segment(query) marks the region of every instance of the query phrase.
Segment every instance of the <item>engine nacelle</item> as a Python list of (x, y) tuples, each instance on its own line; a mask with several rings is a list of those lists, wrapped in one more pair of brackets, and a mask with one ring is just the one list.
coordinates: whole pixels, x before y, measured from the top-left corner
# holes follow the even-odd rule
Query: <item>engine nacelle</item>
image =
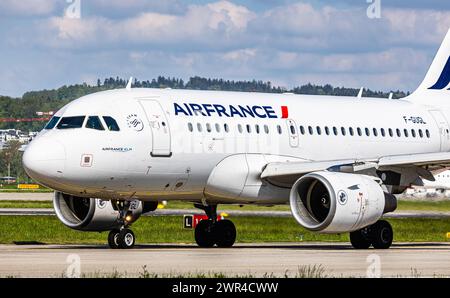
[(322, 171), (308, 174), (302, 177), (295, 182), (290, 193), (290, 204), (293, 215), (299, 224), (308, 230), (325, 233), (337, 233), (354, 231), (370, 225), (376, 222), (384, 213), (394, 211), (396, 207), (396, 198), (392, 195), (383, 192), (381, 187), (373, 177), (363, 175), (346, 173)]
[[(72, 229), (84, 231), (105, 231), (120, 228), (119, 219), (119, 211), (114, 208), (111, 202), (92, 198), (86, 198), (55, 192), (55, 196), (53, 201), (54, 209), (59, 220), (65, 225)], [(144, 204), (139, 201), (132, 201), (130, 208), (130, 220), (126, 223), (131, 223), (137, 220), (142, 213)]]

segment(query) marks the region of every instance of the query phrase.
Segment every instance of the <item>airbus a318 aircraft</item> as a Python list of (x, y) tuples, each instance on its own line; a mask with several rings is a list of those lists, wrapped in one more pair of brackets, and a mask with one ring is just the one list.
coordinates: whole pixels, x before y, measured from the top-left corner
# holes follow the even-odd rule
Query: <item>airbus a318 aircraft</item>
[(434, 180), (432, 172), (450, 165), (450, 137), (448, 120), (450, 116), (450, 30), (422, 83), (414, 93), (402, 100), (281, 94), (155, 89), (133, 89), (128, 85), (125, 89), (100, 92), (79, 98), (59, 110), (24, 152), (23, 164), (29, 176), (42, 184), (55, 190), (54, 207), (58, 218), (69, 228), (84, 231), (109, 231), (108, 242), (111, 248), (129, 248), (135, 245), (135, 237), (129, 226), (143, 213), (155, 210), (158, 200), (182, 200), (191, 202), (198, 208), (204, 210), (209, 219), (201, 221), (195, 229), (195, 240), (200, 247), (230, 247), (235, 243), (236, 229), (231, 220), (217, 220), (217, 204), (245, 204), (266, 205), (289, 204), (298, 224), (311, 231), (322, 233), (349, 233), (352, 246), (359, 249), (391, 247), (393, 232), (390, 224), (381, 217), (397, 208), (395, 195), (415, 184), (420, 185), (422, 179)]

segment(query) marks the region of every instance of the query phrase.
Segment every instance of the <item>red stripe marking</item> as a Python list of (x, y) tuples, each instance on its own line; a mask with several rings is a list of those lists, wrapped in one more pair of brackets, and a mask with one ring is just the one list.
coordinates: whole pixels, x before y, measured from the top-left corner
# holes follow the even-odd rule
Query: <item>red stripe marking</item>
[(286, 106), (281, 106), (282, 116), (281, 118), (288, 118), (289, 114), (288, 111), (288, 107)]

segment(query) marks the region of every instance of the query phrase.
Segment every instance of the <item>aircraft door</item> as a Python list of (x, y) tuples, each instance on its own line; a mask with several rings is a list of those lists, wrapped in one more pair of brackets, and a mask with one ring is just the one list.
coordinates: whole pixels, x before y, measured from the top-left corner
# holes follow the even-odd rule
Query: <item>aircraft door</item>
[(447, 121), (445, 117), (440, 111), (436, 110), (429, 110), (430, 113), (436, 122), (439, 129), (440, 137), (440, 150), (443, 151), (448, 151), (450, 148), (450, 135), (449, 126)]
[(298, 129), (294, 120), (290, 119), (285, 120), (287, 121), (287, 126), (290, 146), (294, 148), (299, 146), (299, 140)]
[(156, 157), (170, 157), (172, 153), (171, 150), (171, 138), (169, 124), (166, 117), (165, 113), (160, 104), (157, 100), (153, 99), (140, 99), (139, 101), (145, 112), (152, 134), (152, 145), (151, 156)]

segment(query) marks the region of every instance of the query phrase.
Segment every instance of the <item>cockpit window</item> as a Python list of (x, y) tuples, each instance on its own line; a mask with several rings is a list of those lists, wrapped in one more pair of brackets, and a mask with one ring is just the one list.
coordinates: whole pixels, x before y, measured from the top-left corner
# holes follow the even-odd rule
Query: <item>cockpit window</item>
[(87, 128), (98, 130), (105, 130), (98, 116), (90, 116), (87, 121), (86, 125), (86, 129)]
[(56, 125), (58, 122), (60, 118), (60, 117), (55, 116), (51, 118), (49, 122), (48, 122), (44, 128), (44, 129), (49, 130), (53, 129)]
[(103, 118), (108, 128), (108, 130), (113, 131), (120, 131), (120, 129), (116, 121), (116, 120), (109, 116), (103, 116)]
[(57, 126), (57, 129), (64, 129), (77, 128), (81, 128), (83, 124), (85, 117), (86, 116), (76, 116), (72, 117), (63, 117)]

